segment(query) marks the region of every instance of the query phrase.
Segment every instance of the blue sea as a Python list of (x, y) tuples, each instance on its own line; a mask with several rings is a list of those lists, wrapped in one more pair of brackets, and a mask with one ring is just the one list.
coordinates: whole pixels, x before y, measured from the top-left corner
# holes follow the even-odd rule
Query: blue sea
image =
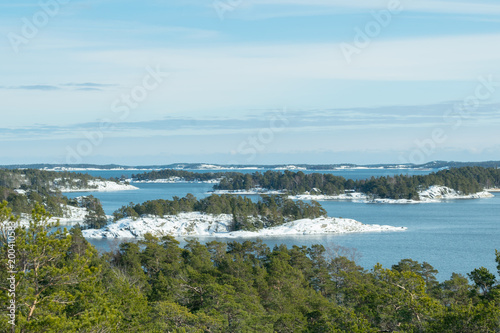
[[(403, 259), (408, 258), (422, 262), (426, 261), (439, 271), (438, 280), (448, 279), (453, 272), (465, 275), (474, 269), (483, 266), (496, 273), (495, 249), (500, 249), (500, 193), (496, 193), (494, 198), (468, 200), (453, 200), (437, 203), (415, 204), (370, 204), (345, 201), (321, 201), (329, 216), (352, 218), (366, 224), (383, 224), (408, 227), (407, 231), (399, 232), (364, 233), (337, 235), (265, 237), (261, 239), (271, 247), (285, 243), (288, 247), (306, 245), (323, 244), (330, 253), (340, 253), (356, 259), (358, 264), (368, 269), (379, 263), (388, 268)], [(107, 214), (131, 202), (137, 203), (161, 198), (170, 199), (174, 196), (183, 197), (189, 192), (198, 197), (208, 196), (213, 184), (193, 183), (173, 183), (168, 184), (152, 183), (133, 183), (140, 189), (135, 191), (109, 192), (91, 193), (100, 199)], [(435, 170), (408, 170), (363, 169), (355, 170), (323, 171), (348, 178), (358, 179), (399, 174), (427, 174)], [(91, 175), (106, 177), (128, 177), (143, 171), (85, 171)], [(99, 249), (105, 251), (117, 248), (118, 240), (89, 240)], [(71, 197), (90, 194), (80, 192), (66, 194)], [(205, 237), (198, 239), (203, 242), (215, 239)], [(241, 172), (255, 172), (249, 169)], [(185, 245), (185, 239), (178, 240)], [(216, 238), (220, 241), (227, 241), (222, 238)]]

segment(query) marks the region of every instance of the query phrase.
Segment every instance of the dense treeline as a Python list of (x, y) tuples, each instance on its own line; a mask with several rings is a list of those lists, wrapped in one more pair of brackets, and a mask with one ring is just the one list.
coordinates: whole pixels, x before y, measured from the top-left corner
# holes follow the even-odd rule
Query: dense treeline
[(153, 171), (140, 174), (133, 174), (132, 179), (136, 181), (151, 181), (161, 179), (166, 179), (177, 178), (181, 179), (185, 181), (203, 181), (214, 180), (218, 179), (224, 175), (229, 175), (232, 173), (200, 173), (181, 170), (165, 169), (166, 170)]
[(274, 190), (282, 190), (292, 194), (300, 194), (307, 192), (330, 195), (341, 194), (347, 191), (357, 191), (380, 198), (407, 199), (419, 199), (418, 192), (432, 185), (443, 185), (466, 194), (475, 193), (487, 188), (500, 186), (500, 168), (464, 167), (443, 170), (426, 175), (402, 175), (372, 178), (364, 180), (352, 180), (330, 174), (294, 172), (288, 171), (282, 172), (268, 171), (264, 173), (242, 174), (234, 174), (221, 180), (219, 184), (214, 186), (214, 190), (234, 190), (249, 189), (259, 187)]
[[(171, 236), (159, 238), (148, 235), (138, 243), (123, 243), (113, 252), (101, 254), (83, 238), (80, 229), (50, 231), (46, 213), (40, 206), (34, 210), (30, 227), (14, 229), (16, 261), (9, 264), (7, 238), (11, 230), (8, 221), (14, 220), (5, 204), (0, 204), (0, 266), (0, 308), (7, 309), (13, 299), (9, 292), (12, 275), (16, 282), (15, 332), (263, 332), (306, 332), (310, 333), (343, 332), (355, 333), (375, 332), (469, 333), (496, 332), (500, 330), (500, 289), (495, 275), (483, 267), (473, 270), (467, 277), (454, 273), (449, 280), (439, 283), (436, 279), (436, 270), (429, 264), (406, 259), (388, 269), (378, 265), (367, 271), (348, 258), (329, 255), (329, 250), (320, 245), (287, 248), (281, 245), (271, 249), (260, 242), (211, 242), (204, 245), (192, 239), (184, 248)], [(0, 328), (3, 333), (11, 330), (9, 312), (3, 310), (0, 314)], [(496, 261), (500, 267), (500, 253), (496, 253)]]
[(174, 197), (171, 201), (162, 199), (149, 201), (141, 204), (134, 204), (132, 203), (117, 210), (114, 214), (115, 221), (127, 217), (138, 217), (144, 215), (154, 215), (158, 216), (171, 215), (176, 215), (183, 212), (193, 212), (193, 211), (216, 215), (221, 214), (233, 214), (233, 230), (252, 230), (270, 227), (279, 225), (289, 221), (305, 218), (316, 218), (322, 216), (326, 216), (326, 212), (318, 203), (314, 201), (309, 204), (299, 201), (294, 201), (282, 196), (262, 196), (260, 201), (254, 202), (249, 198), (240, 196), (228, 195), (212, 195), (202, 199), (198, 199), (189, 193), (185, 198)]

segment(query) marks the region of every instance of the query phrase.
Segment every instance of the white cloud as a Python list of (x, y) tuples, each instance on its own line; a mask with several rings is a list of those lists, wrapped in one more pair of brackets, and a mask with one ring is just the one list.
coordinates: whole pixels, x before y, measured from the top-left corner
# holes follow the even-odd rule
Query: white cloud
[[(226, 85), (230, 86), (243, 81), (249, 85), (270, 80), (285, 81), (291, 79), (369, 80), (382, 81), (403, 80), (418, 81), (473, 80), (480, 75), (494, 74), (500, 72), (500, 34), (485, 34), (481, 35), (449, 36), (382, 41), (375, 40), (365, 49), (360, 49), (360, 55), (353, 55), (353, 62), (349, 65), (343, 57), (339, 44), (315, 43), (282, 44), (236, 45), (217, 47), (183, 49), (179, 48), (165, 49), (121, 50), (84, 52), (78, 55), (80, 61), (91, 63), (107, 63), (111, 66), (137, 67), (147, 63), (158, 63), (174, 72), (177, 79), (189, 78), (200, 84), (206, 83)], [(203, 87), (209, 89), (214, 87)]]
[[(43, 93), (25, 92), (0, 92), (5, 109), (17, 109), (18, 113), (9, 115), (5, 122), (12, 125), (22, 123), (29, 119), (39, 121), (45, 118), (67, 122), (77, 116), (80, 121), (94, 121), (99, 118), (114, 116), (110, 111), (110, 104), (123, 93), (130, 92), (131, 88), (142, 82), (146, 66), (159, 67), (172, 74), (131, 116), (132, 121), (152, 119), (174, 112), (211, 112), (215, 110), (236, 112), (260, 107), (332, 107), (361, 105), (351, 99), (348, 104), (339, 93), (345, 90), (343, 81), (371, 81), (375, 82), (408, 81), (442, 81), (445, 88), (446, 82), (461, 81), (475, 82), (479, 76), (493, 75), (496, 82), (500, 76), (500, 34), (492, 34), (383, 41), (375, 41), (348, 65), (342, 55), (338, 44), (319, 43), (309, 44), (252, 44), (190, 48), (134, 49), (98, 51), (65, 51), (52, 58), (39, 52), (27, 53), (9, 65), (9, 72), (22, 74), (0, 78), (0, 85), (11, 85), (56, 84), (62, 82), (94, 82), (101, 83), (118, 82), (123, 88), (97, 95), (93, 92), (68, 93), (55, 91)], [(443, 95), (442, 100), (464, 98), (474, 90), (455, 96)], [(363, 99), (369, 98), (371, 92), (359, 90), (358, 96)], [(423, 95), (422, 103), (429, 103)], [(45, 59), (42, 66), (39, 59)]]

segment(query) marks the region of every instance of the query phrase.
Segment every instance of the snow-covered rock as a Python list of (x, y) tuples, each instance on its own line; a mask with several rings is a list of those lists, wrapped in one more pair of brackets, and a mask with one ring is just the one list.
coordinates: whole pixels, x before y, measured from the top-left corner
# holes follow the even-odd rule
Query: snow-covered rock
[(122, 219), (101, 229), (91, 229), (83, 231), (85, 238), (130, 238), (141, 237), (148, 232), (157, 235), (190, 236), (208, 236), (217, 233), (227, 233), (232, 222), (232, 215), (228, 214), (214, 215), (204, 214), (196, 212), (191, 212), (187, 213), (181, 213), (177, 215), (171, 215), (163, 217), (151, 216), (147, 216), (135, 219), (131, 218)]
[(253, 237), (283, 235), (292, 235), (342, 233), (365, 232), (396, 231), (407, 230), (403, 227), (398, 227), (374, 225), (367, 225), (351, 219), (347, 219), (324, 217), (313, 219), (303, 219), (286, 223), (280, 226), (262, 229), (256, 232), (242, 231), (229, 232), (232, 221), (232, 215), (227, 214), (213, 215), (195, 212), (177, 214), (161, 218), (154, 216), (146, 216), (138, 219), (126, 218), (100, 229), (83, 230), (83, 235), (87, 238), (142, 238), (147, 232), (159, 236), (163, 235), (182, 236), (202, 236), (225, 237)]
[(276, 170), (306, 170), (308, 169), (304, 167), (300, 167), (293, 165), (285, 165), (287, 166), (282, 166), (274, 168)]
[[(88, 213), (87, 208), (76, 207), (68, 205), (63, 205), (63, 216), (54, 216), (48, 221), (52, 223), (59, 221), (60, 225), (65, 225), (69, 226), (78, 224), (83, 224), (84, 220)], [(31, 218), (31, 214), (21, 214), (19, 222), (21, 226), (29, 226), (29, 222)]]
[(314, 200), (318, 201), (335, 200), (343, 200), (364, 201), (368, 201), (368, 195), (358, 192), (348, 192), (346, 193), (337, 195), (333, 195), (311, 194), (307, 193), (299, 195), (289, 196), (290, 199), (295, 200)]
[(72, 187), (64, 186), (54, 186), (59, 190), (64, 193), (71, 192), (110, 192), (130, 190), (136, 190), (140, 188), (127, 184), (114, 182), (112, 181), (101, 180), (97, 179), (98, 180), (92, 180), (88, 181), (89, 188), (79, 188), (76, 186)]
[(457, 191), (453, 189), (444, 186), (440, 186), (434, 185), (436, 186), (431, 186), (427, 189), (423, 191), (419, 192), (420, 198), (423, 201), (445, 200), (454, 199), (466, 199), (487, 198), (495, 196), (486, 191), (479, 192), (474, 194), (464, 195)]
[(406, 227), (396, 227), (385, 225), (379, 225), (375, 224), (371, 225), (362, 223), (352, 219), (348, 219), (327, 217), (321, 217), (314, 219), (303, 219), (290, 222), (274, 227), (255, 232), (239, 231), (230, 233), (230, 236), (237, 237), (273, 236), (290, 235), (302, 235), (335, 234), (370, 232), (395, 231), (403, 231), (407, 229)]

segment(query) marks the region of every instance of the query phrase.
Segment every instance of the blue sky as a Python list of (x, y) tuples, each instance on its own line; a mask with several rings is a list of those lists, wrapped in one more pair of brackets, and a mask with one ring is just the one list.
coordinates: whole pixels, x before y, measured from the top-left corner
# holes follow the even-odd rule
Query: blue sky
[(239, 163), (417, 163), (435, 160), (500, 160), (499, 126), (500, 121), (500, 4), (496, 1), (358, 0), (247, 0), (95, 1), (61, 0), (29, 1), (15, 2), (0, 1), (0, 108), (0, 164), (21, 163), (87, 163), (162, 164), (181, 162)]

